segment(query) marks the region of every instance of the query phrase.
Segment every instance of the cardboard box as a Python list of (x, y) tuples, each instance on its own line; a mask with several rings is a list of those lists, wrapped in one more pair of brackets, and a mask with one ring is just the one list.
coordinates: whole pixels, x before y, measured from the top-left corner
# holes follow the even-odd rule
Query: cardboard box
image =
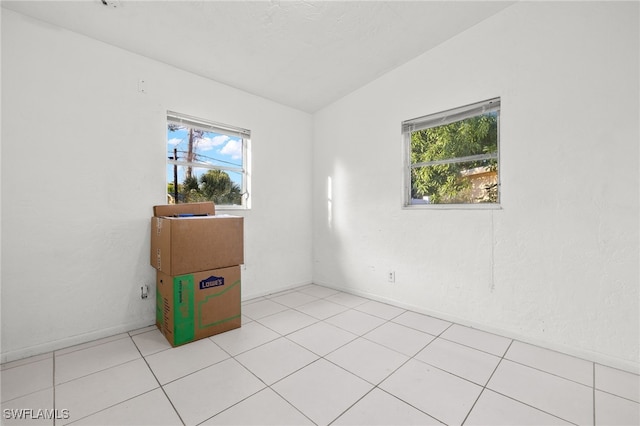
[[(153, 217), (151, 227), (151, 245), (150, 264), (159, 271), (172, 276), (244, 264), (243, 229), (243, 217), (227, 215), (216, 215), (214, 216), (168, 217)], [(177, 209), (163, 209), (163, 213), (173, 213)]]
[(158, 217), (163, 216), (172, 216), (182, 214), (207, 215), (215, 215), (215, 206), (213, 202), (199, 202), (201, 203), (196, 203), (174, 204), (153, 206), (154, 216)]
[(156, 311), (156, 325), (173, 347), (241, 327), (241, 274), (239, 265), (232, 267), (175, 276), (170, 276), (161, 272), (157, 272)]

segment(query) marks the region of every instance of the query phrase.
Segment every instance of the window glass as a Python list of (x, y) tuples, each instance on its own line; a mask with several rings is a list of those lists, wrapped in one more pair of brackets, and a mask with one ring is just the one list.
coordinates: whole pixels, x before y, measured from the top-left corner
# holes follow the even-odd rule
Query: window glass
[(250, 131), (219, 124), (169, 112), (167, 128), (167, 195), (169, 203), (182, 203), (210, 201), (221, 207), (247, 207), (248, 199), (248, 145), (250, 138)]
[(402, 124), (407, 153), (405, 205), (499, 203), (499, 100), (496, 99), (408, 121)]

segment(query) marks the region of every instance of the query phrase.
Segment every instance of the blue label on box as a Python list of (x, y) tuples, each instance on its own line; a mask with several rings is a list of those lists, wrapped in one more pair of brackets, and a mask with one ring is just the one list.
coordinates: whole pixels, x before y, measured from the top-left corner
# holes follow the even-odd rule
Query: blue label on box
[(224, 285), (224, 277), (221, 277), (211, 276), (209, 278), (200, 281), (199, 286), (200, 290)]

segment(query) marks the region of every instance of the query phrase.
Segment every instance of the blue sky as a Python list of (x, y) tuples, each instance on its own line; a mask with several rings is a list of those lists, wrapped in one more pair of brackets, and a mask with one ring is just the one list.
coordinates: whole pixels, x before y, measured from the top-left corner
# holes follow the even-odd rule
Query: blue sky
[[(242, 139), (238, 137), (215, 133), (216, 132), (204, 132), (203, 139), (199, 139), (194, 145), (194, 150), (197, 162), (206, 163), (217, 165), (242, 167)], [(172, 157), (174, 152), (174, 148), (178, 150), (178, 159), (186, 160), (188, 148), (188, 130), (183, 128), (175, 131), (167, 130), (167, 158)], [(173, 165), (167, 164), (167, 183), (173, 182), (174, 178), (173, 173)], [(241, 177), (240, 173), (227, 172), (235, 183), (241, 186)], [(185, 175), (185, 168), (179, 165), (178, 170), (178, 184), (183, 183)], [(198, 168), (194, 168), (193, 171), (196, 176), (206, 173), (207, 169)]]

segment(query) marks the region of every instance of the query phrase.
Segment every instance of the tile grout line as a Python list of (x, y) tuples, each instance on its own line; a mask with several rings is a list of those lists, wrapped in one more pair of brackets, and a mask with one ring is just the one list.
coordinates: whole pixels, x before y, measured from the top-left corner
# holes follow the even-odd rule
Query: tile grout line
[[(510, 359), (506, 358), (507, 353), (513, 344), (517, 340), (513, 339), (503, 354), (491, 375), (484, 386), (478, 398), (474, 404), (465, 418), (464, 423), (473, 410), (482, 393), (486, 390), (488, 390), (511, 400), (524, 405), (533, 409), (571, 424), (576, 424), (573, 422), (565, 419), (557, 415), (544, 410), (541, 408), (532, 405), (523, 401), (521, 401), (512, 396), (504, 394), (494, 389), (488, 388), (489, 383), (497, 371), (498, 367), (505, 361), (513, 362), (517, 364), (525, 367), (529, 367), (529, 366), (516, 362)], [(536, 370), (544, 373), (551, 374), (544, 371), (536, 369)], [(556, 377), (563, 378), (558, 376)]]
[(594, 392), (597, 391), (603, 393), (635, 403), (640, 405), (640, 400), (636, 400), (626, 395), (622, 395), (614, 392), (615, 391), (609, 391), (604, 389), (598, 388), (595, 382), (596, 368), (599, 364), (602, 367), (615, 370), (621, 372), (625, 374), (629, 374), (637, 376), (636, 380), (640, 380), (640, 375), (616, 368), (607, 366), (593, 361), (594, 369), (594, 382), (593, 384)]
[[(516, 340), (513, 339), (501, 357), (500, 360), (494, 369), (492, 373), (486, 382), (482, 387), (482, 389), (476, 400), (470, 409), (462, 424), (464, 425), (484, 391), (488, 390), (514, 401), (529, 407), (533, 409), (571, 424), (576, 424), (571, 421), (537, 407), (508, 395), (504, 394), (493, 389), (488, 388), (489, 383), (503, 361), (513, 362), (522, 366), (532, 368), (540, 372), (553, 375), (553, 374), (514, 361), (505, 357), (509, 349)], [(554, 375), (559, 378), (570, 381), (570, 380), (560, 376)], [(585, 385), (577, 382), (573, 382), (577, 384)], [(462, 379), (469, 380), (462, 377)], [(435, 366), (434, 366), (436, 368), (440, 368)], [(441, 370), (446, 372), (446, 370)]]
[[(384, 345), (380, 345), (379, 343), (371, 341), (365, 338), (364, 335), (374, 330), (391, 321), (388, 320), (383, 323), (375, 327), (371, 330), (361, 335), (353, 334), (357, 337), (336, 348), (326, 354), (322, 356), (318, 355), (320, 357), (318, 359), (307, 365), (307, 366), (313, 364), (321, 359), (342, 370), (349, 374), (354, 376), (372, 386), (372, 388), (360, 397), (339, 414), (332, 420), (327, 424), (330, 425), (334, 423), (342, 416), (350, 410), (354, 406), (372, 392), (376, 389), (380, 390), (390, 395), (408, 405), (433, 418), (434, 417), (401, 399), (395, 395), (391, 394), (378, 386), (403, 366), (410, 361), (414, 357), (408, 357), (408, 359), (402, 363), (395, 369), (390, 373), (383, 378), (380, 382), (376, 383), (372, 383), (366, 379), (360, 376), (340, 365), (326, 358), (329, 355), (344, 347), (358, 339), (361, 338), (386, 348)], [(274, 384), (288, 377), (295, 373), (292, 373), (280, 379), (276, 382)], [(432, 342), (428, 342), (421, 350), (425, 347), (427, 346)], [(395, 352), (406, 356), (406, 355), (394, 350)], [(307, 367), (305, 366), (300, 369), (295, 371), (300, 371), (301, 369)], [(351, 310), (356, 310), (353, 308), (348, 308)], [(347, 331), (339, 327), (342, 330)], [(393, 349), (387, 348), (391, 350)], [(314, 424), (316, 423), (312, 421)]]
[(318, 426), (318, 424), (310, 418), (303, 412), (297, 407), (282, 395), (275, 389), (271, 388), (273, 387), (271, 386), (266, 387), (275, 393), (275, 394), (283, 400), (294, 409), (307, 419), (314, 425)]
[[(309, 418), (293, 404), (277, 392), (272, 386), (284, 380), (299, 371), (317, 362), (321, 359), (371, 385), (372, 385), (372, 388), (354, 402), (343, 411), (337, 415), (334, 419), (330, 421), (329, 425), (332, 424), (375, 389), (385, 390), (379, 388), (378, 385), (413, 358), (414, 357), (410, 357), (393, 371), (376, 384), (372, 383), (367, 380), (328, 359), (326, 357), (331, 354), (360, 338), (364, 339), (385, 348), (385, 346), (365, 338), (364, 335), (392, 321), (389, 319), (381, 318), (371, 314), (357, 310), (356, 307), (348, 308), (342, 312), (318, 321), (313, 324), (324, 322), (328, 319), (339, 314), (352, 310), (373, 316), (374, 317), (385, 320), (384, 322), (360, 335), (356, 334), (330, 323), (325, 323), (339, 329), (345, 331), (354, 335), (354, 338), (325, 354), (321, 355), (316, 353), (296, 342), (291, 340), (287, 336), (295, 332), (295, 331), (286, 335), (281, 336), (304, 349), (319, 357), (310, 363), (294, 371), (279, 379), (271, 385), (266, 385), (298, 411), (315, 424), (316, 424), (313, 420)], [(413, 407), (412, 405), (394, 395), (389, 394), (403, 402)], [(400, 354), (405, 355), (393, 349), (387, 348), (388, 349)], [(300, 330), (312, 326), (311, 325), (301, 328)], [(430, 344), (430, 340), (422, 349)], [(403, 312), (392, 318), (393, 319), (405, 312)], [(294, 307), (289, 309), (297, 311)], [(420, 411), (424, 413), (421, 409)]]
[[(391, 350), (402, 355), (406, 355), (396, 350), (391, 348), (387, 348), (386, 346), (379, 343), (371, 340), (364, 336), (368, 334), (391, 322), (393, 318), (392, 319), (386, 319), (375, 316), (358, 310), (354, 308), (349, 308), (347, 310), (335, 315), (328, 317), (327, 319), (334, 317), (350, 310), (352, 310), (372, 316), (376, 318), (384, 320), (384, 322), (367, 331), (362, 334), (357, 334), (338, 326), (331, 323), (326, 322), (327, 325), (333, 326), (343, 331), (345, 331), (356, 336), (355, 338), (336, 348), (321, 357), (324, 358), (356, 340), (361, 338), (370, 342)], [(398, 314), (395, 318), (402, 314)], [(325, 320), (320, 320), (323, 322), (327, 321)], [(332, 362), (328, 358), (327, 361)], [(351, 374), (355, 373), (350, 372)]]
[[(261, 325), (269, 330), (270, 330), (279, 335), (279, 337), (277, 338), (284, 337), (285, 337), (298, 331), (314, 325), (321, 321), (314, 317), (310, 317), (313, 318), (314, 322), (298, 329), (288, 332), (285, 334), (283, 334), (277, 330), (257, 320), (254, 321), (257, 322)], [(283, 311), (281, 312), (285, 312), (287, 311)], [(293, 310), (296, 312), (298, 311)]]
[(525, 363), (508, 358), (505, 358), (505, 360), (524, 367), (529, 368), (548, 375), (582, 386), (589, 388), (593, 386), (591, 386), (564, 376), (530, 365)]
[[(52, 389), (53, 397), (53, 408), (55, 414), (57, 408), (56, 405), (56, 387), (55, 380), (56, 360), (55, 355), (56, 354), (52, 353), (52, 381), (53, 391)], [(53, 421), (53, 426), (56, 426), (57, 419), (57, 415), (55, 415)]]
[[(505, 351), (498, 365), (487, 382), (485, 386), (486, 389), (491, 379), (497, 370), (499, 365), (504, 361), (508, 361), (525, 367), (531, 368), (537, 371), (551, 375), (565, 380), (570, 381), (569, 379), (547, 372), (507, 358), (507, 354), (509, 350), (514, 343), (519, 341), (513, 338), (511, 342)], [(525, 402), (515, 398), (515, 397), (501, 393), (496, 390), (488, 388), (489, 390), (514, 401), (551, 416), (571, 424), (576, 424), (571, 421), (561, 417), (557, 415)], [(581, 383), (571, 381), (574, 383), (581, 384)]]
[[(351, 307), (339, 304), (347, 309), (346, 310), (324, 319), (319, 319), (310, 315), (308, 315), (316, 321), (299, 329), (286, 334), (282, 334), (270, 328), (263, 324), (258, 320), (253, 320), (266, 328), (275, 332), (279, 336), (274, 339), (270, 340), (255, 347), (239, 353), (235, 355), (232, 355), (213, 340), (211, 341), (224, 352), (231, 358), (252, 374), (266, 386), (207, 419), (202, 422), (205, 422), (210, 419), (266, 389), (270, 389), (313, 423), (316, 424), (295, 406), (272, 388), (272, 386), (304, 368), (322, 359), (332, 364), (374, 386), (371, 389), (358, 399), (329, 423), (330, 424), (334, 423), (354, 406), (374, 390), (378, 389), (399, 400), (405, 403), (430, 417), (435, 418), (428, 413), (415, 407), (397, 396), (378, 387), (383, 383), (392, 375), (412, 360), (418, 361), (427, 365), (431, 365), (435, 368), (444, 372), (460, 378), (474, 384), (476, 383), (436, 366), (416, 358), (417, 355), (439, 338), (472, 349), (495, 356), (495, 354), (481, 350), (465, 344), (449, 340), (442, 335), (457, 323), (452, 322), (430, 341), (413, 355), (409, 356), (391, 348), (387, 348), (403, 355), (408, 356), (408, 359), (376, 384), (372, 383), (349, 370), (334, 363), (328, 359), (326, 357), (347, 345), (360, 338), (367, 340), (386, 348), (386, 346), (366, 338), (365, 335), (389, 323), (400, 325), (420, 332), (430, 336), (434, 335), (409, 326), (392, 321), (407, 312), (413, 312), (415, 311), (406, 310), (390, 319), (380, 317), (357, 309), (367, 302)], [(318, 358), (293, 372), (278, 380), (271, 385), (267, 384), (239, 361), (236, 357), (242, 354), (272, 342), (280, 338), (284, 338), (319, 357)], [(319, 355), (287, 337), (291, 334), (312, 326), (321, 322), (339, 328), (348, 332), (354, 334), (355, 338), (334, 349), (325, 355)], [(384, 322), (362, 334), (356, 334), (327, 322), (326, 320), (350, 310), (355, 311), (375, 317), (384, 320)], [(536, 410), (562, 420), (569, 421), (539, 408), (518, 400), (508, 395), (505, 395), (488, 387), (489, 383), (504, 360), (548, 374), (580, 385), (587, 386), (583, 383), (577, 382), (571, 379), (507, 358), (508, 351), (517, 340), (511, 339), (511, 341), (499, 360), (489, 377), (482, 387), (480, 392), (463, 420), (462, 425), (466, 422), (486, 389)], [(145, 356), (143, 356), (140, 349), (134, 342), (131, 334), (125, 335), (131, 340), (142, 358), (162, 390), (165, 396), (184, 425), (185, 422), (177, 411), (172, 401), (166, 393), (163, 386), (159, 381), (149, 364)], [(596, 363), (592, 362), (593, 377), (592, 382), (593, 414), (593, 424), (596, 425), (596, 405), (595, 401), (596, 395)], [(56, 390), (57, 386), (55, 382), (56, 361), (55, 350), (52, 353), (52, 361), (53, 367), (52, 371), (53, 389), (53, 408), (56, 409)], [(81, 348), (59, 355), (64, 356), (81, 350), (94, 348), (101, 345), (119, 340), (125, 338), (123, 337), (83, 348)], [(130, 360), (119, 364), (61, 383), (65, 384), (75, 380), (131, 362), (136, 360)], [(152, 389), (108, 407), (102, 409), (96, 412), (83, 417), (85, 418), (137, 397), (153, 391)], [(300, 312), (296, 309), (306, 304), (295, 307), (286, 306), (272, 300), (275, 303), (282, 305), (286, 308), (283, 312), (289, 311)], [(322, 298), (317, 296), (309, 295), (317, 299), (307, 303), (313, 303), (320, 300), (326, 300), (328, 296)], [(221, 361), (197, 370), (199, 371), (220, 363)], [(424, 314), (417, 313), (430, 318), (439, 319), (439, 318)], [(61, 423), (54, 418), (54, 426)], [(173, 348), (168, 348), (155, 353), (162, 352)], [(179, 378), (180, 379), (194, 373), (193, 372)], [(603, 391), (614, 396), (618, 395)], [(637, 401), (629, 400), (637, 404)], [(173, 381), (167, 383), (167, 384), (175, 382)], [(268, 315), (264, 318), (271, 316), (272, 315)], [(307, 315), (303, 312), (300, 313)], [(154, 354), (148, 354), (149, 356)], [(276, 315), (277, 313), (271, 314)], [(628, 398), (620, 397), (626, 399)]]
[[(296, 310), (295, 311), (306, 315), (319, 320), (320, 321), (324, 321), (329, 318), (333, 317), (349, 310), (353, 309), (337, 303), (325, 300), (327, 299), (325, 298), (320, 298), (315, 301), (306, 303), (295, 307), (296, 308), (289, 308), (294, 310)], [(314, 316), (299, 310), (298, 308), (300, 308), (309, 304), (317, 302), (318, 301), (326, 301), (334, 304), (341, 307), (346, 308), (346, 309), (342, 311), (322, 319), (318, 319), (318, 318)]]
[(592, 390), (593, 416), (593, 425), (595, 426), (596, 424), (596, 367), (595, 362), (592, 363), (593, 373), (592, 381), (593, 387), (592, 385)]
[[(377, 389), (391, 396), (408, 405), (431, 418), (435, 419), (435, 420), (444, 425), (446, 425), (446, 423), (423, 410), (406, 401), (398, 396), (387, 391), (383, 388), (380, 387), (381, 384), (403, 367), (411, 361), (413, 360), (417, 362), (423, 362), (415, 358), (416, 356), (430, 345), (443, 333), (450, 327), (454, 324), (450, 323), (444, 330), (423, 346), (413, 355), (408, 357), (408, 359), (402, 363), (395, 369), (387, 375), (370, 390), (365, 396), (372, 392), (373, 390)], [(334, 420), (334, 421), (344, 414), (349, 410), (345, 410), (339, 417)], [(413, 329), (415, 328), (407, 327), (414, 330), (422, 332), (421, 330)], [(364, 396), (355, 402), (358, 403)], [(425, 334), (432, 336), (434, 336), (426, 332)], [(393, 321), (389, 320), (383, 324)], [(439, 370), (444, 371), (438, 368), (438, 367), (433, 366)], [(396, 351), (396, 352), (406, 356), (406, 355)], [(395, 323), (394, 324), (402, 325), (403, 324)], [(354, 403), (349, 409), (356, 404)], [(355, 375), (355, 373), (350, 372), (350, 373)], [(431, 364), (423, 363), (429, 365)], [(403, 314), (399, 314), (399, 316)], [(384, 347), (384, 345), (380, 345)], [(382, 325), (378, 326), (381, 327)]]
[[(308, 363), (278, 379), (272, 383), (268, 384), (261, 378), (257, 374), (252, 371), (233, 355), (232, 358), (245, 369), (268, 387), (270, 388), (274, 385), (278, 383), (292, 375), (316, 362), (320, 359), (322, 359), (322, 357), (299, 344), (298, 343), (286, 338), (285, 336), (282, 336), (277, 339), (273, 340), (262, 345), (255, 347), (257, 348), (263, 346), (268, 343), (272, 342), (279, 339), (279, 338), (283, 338), (309, 352), (318, 357), (318, 358)], [(250, 350), (237, 354), (240, 355), (249, 351)]]
[[(235, 406), (262, 391), (268, 389), (272, 391), (292, 407), (315, 425), (318, 425), (316, 423), (297, 407), (277, 391), (273, 386), (305, 368), (317, 362), (321, 359), (323, 359), (320, 355), (316, 354), (308, 349), (303, 347), (296, 342), (291, 341), (284, 336), (280, 337), (284, 338), (319, 357), (318, 358), (310, 362), (270, 384), (268, 384), (255, 373), (252, 371), (239, 360), (236, 359), (234, 355), (230, 357), (240, 365), (240, 366), (246, 370), (265, 385), (265, 387), (259, 390), (226, 408), (200, 423), (201, 424), (206, 421), (211, 419), (234, 406)], [(257, 347), (263, 346), (261, 345)], [(248, 352), (246, 351), (242, 353)]]
[[(294, 371), (277, 380), (270, 385), (263, 381), (267, 387), (264, 389), (269, 389), (308, 420), (314, 425), (318, 426), (318, 424), (314, 421), (301, 410), (286, 398), (277, 391), (273, 386), (290, 376), (311, 365), (323, 358), (306, 348), (303, 347), (296, 342), (292, 341), (284, 336), (282, 337), (310, 352), (319, 357), (318, 358)], [(254, 375), (256, 375), (252, 372), (245, 366), (240, 361), (235, 360), (240, 364)], [(262, 381), (259, 377), (257, 378)]]
[(103, 412), (111, 408), (115, 407), (132, 400), (138, 397), (146, 394), (152, 392), (159, 388), (155, 388), (144, 392), (138, 395), (133, 396), (124, 400), (100, 409), (97, 411), (88, 414), (84, 416), (74, 420), (71, 422), (65, 424), (67, 425), (71, 425), (79, 421), (95, 415), (99, 413)]
[[(431, 414), (415, 406), (409, 402), (392, 393), (387, 391), (383, 388), (379, 387), (385, 381), (408, 363), (413, 360), (417, 362), (423, 362), (415, 358), (418, 354), (424, 350), (436, 340), (446, 330), (454, 324), (451, 323), (448, 327), (443, 330), (438, 336), (434, 336), (434, 338), (417, 351), (414, 355), (411, 356), (404, 362), (389, 374), (385, 378), (375, 385), (374, 389), (378, 389), (397, 399), (430, 417), (446, 426), (446, 423), (438, 418), (435, 417)], [(426, 365), (431, 365), (429, 364), (423, 363)]]
[(111, 366), (82, 375), (63, 382), (57, 383), (56, 386), (66, 384), (74, 381), (80, 379), (91, 376), (95, 374), (103, 372), (111, 369), (117, 367), (136, 361), (139, 358), (135, 358), (133, 359), (127, 360)]
[[(469, 344), (461, 343), (457, 341), (441, 336), (437, 337), (440, 338), (451, 343), (453, 343), (464, 347), (470, 349), (480, 352), (485, 354), (494, 356), (498, 358), (502, 358), (502, 356), (495, 353), (489, 352), (485, 350), (477, 348), (478, 347), (470, 346)], [(509, 347), (511, 344), (510, 342)]]
[[(129, 332), (118, 333), (118, 334), (97, 339), (88, 342), (77, 344), (72, 346), (59, 349), (52, 351), (53, 356), (56, 357), (56, 352), (69, 351), (58, 355), (59, 356), (64, 356), (72, 354), (83, 350), (87, 350), (93, 348), (127, 338), (130, 338)], [(122, 337), (114, 338), (120, 335), (124, 335)], [(105, 340), (104, 342), (100, 342), (101, 340)], [(77, 347), (75, 350), (71, 348)], [(80, 346), (86, 346), (84, 347), (79, 347)]]
[[(288, 310), (293, 310), (300, 313), (312, 317), (310, 318), (318, 319), (315, 317), (298, 310), (297, 308), (304, 306), (311, 303), (314, 303), (320, 300), (324, 300), (327, 298), (319, 297), (302, 292), (299, 293), (316, 298), (316, 300), (310, 301), (294, 307), (288, 306), (280, 302), (272, 300), (272, 298), (265, 297), (265, 300), (267, 300), (277, 304), (286, 308), (286, 309), (263, 316), (259, 318), (253, 318), (245, 314), (243, 314), (253, 321), (259, 321), (261, 319), (276, 315), (280, 313), (284, 312)], [(284, 294), (283, 295), (289, 294), (295, 291), (295, 289)], [(274, 297), (280, 297), (276, 296)]]
[(270, 387), (268, 384), (242, 363), (233, 356), (230, 355), (230, 359), (231, 359), (240, 365), (240, 366), (264, 385), (264, 387), (237, 401), (229, 406), (207, 418), (196, 424), (198, 426), (210, 420), (224, 412), (229, 410), (234, 407)]
[[(132, 342), (147, 366), (150, 372), (158, 384), (158, 388), (151, 389), (141, 393), (137, 395), (132, 396), (124, 400), (113, 404), (74, 420), (66, 424), (72, 424), (117, 406), (124, 403), (132, 400), (140, 396), (150, 393), (157, 389), (161, 389), (174, 410), (176, 414), (184, 426), (185, 424), (181, 417), (173, 405), (173, 403), (164, 390), (158, 380), (153, 371), (142, 354), (130, 335), (128, 337)], [(127, 361), (127, 362), (99, 371), (105, 371), (111, 368), (114, 368), (136, 360)], [(74, 380), (69, 381), (63, 383), (69, 383)], [(90, 375), (91, 374), (87, 375), (81, 377), (86, 377)]]
[(434, 415), (427, 412), (422, 409), (417, 407), (411, 403), (407, 401), (404, 400), (398, 396), (384, 389), (377, 386), (375, 388), (396, 399), (422, 413), (431, 418), (435, 420), (442, 425), (445, 426), (448, 424), (438, 418), (434, 417)]
[(640, 402), (633, 399), (627, 398), (629, 397), (619, 395), (608, 391), (596, 388), (594, 388), (594, 394), (596, 391), (598, 392), (606, 394), (614, 397), (620, 399), (639, 405), (639, 409), (640, 407)]
[(506, 398), (528, 407), (535, 410), (557, 419), (561, 420), (566, 423), (577, 426), (582, 426), (570, 420), (564, 418), (535, 406), (525, 402), (517, 399), (512, 396), (505, 394), (493, 389), (487, 388), (487, 390), (495, 393)]
[[(4, 372), (9, 371), (13, 369), (22, 367), (47, 360), (45, 356), (49, 354), (53, 357), (54, 351), (49, 351), (44, 353), (24, 358), (6, 362), (0, 365), (0, 372)], [(8, 364), (18, 363), (20, 364), (8, 367)], [(29, 361), (32, 358), (38, 358), (42, 356), (42, 359), (36, 359)]]
[(513, 339), (511, 341), (500, 358), (494, 369), (482, 388), (476, 399), (469, 410), (462, 422), (463, 426), (474, 409), (480, 398), (487, 388), (487, 386), (490, 381), (502, 362), (505, 358), (506, 354), (509, 350), (513, 343)]
[[(230, 355), (225, 351), (229, 356), (226, 358), (208, 365), (204, 366), (193, 371), (171, 380), (161, 385), (159, 381), (156, 376), (156, 379), (162, 388), (164, 389), (164, 387), (177, 381), (192, 375), (209, 368), (219, 364), (230, 359), (234, 359), (234, 357)], [(155, 378), (155, 374), (154, 372), (154, 376)], [(149, 368), (151, 369), (150, 365)], [(146, 358), (145, 361), (146, 363)]]
[[(236, 359), (236, 356), (243, 354), (253, 349), (258, 348), (274, 341), (284, 336), (281, 336), (263, 343), (251, 349), (248, 349), (235, 355), (233, 355), (210, 338), (214, 336), (210, 336), (205, 339), (209, 339), (212, 343), (225, 353), (229, 357), (209, 365), (203, 367), (184, 375), (174, 379), (164, 384), (161, 384), (147, 361), (145, 356), (142, 357), (151, 371), (163, 392), (171, 404), (174, 410), (185, 426), (186, 424), (178, 412), (172, 401), (166, 393), (164, 386), (165, 386), (209, 368), (228, 360), (232, 360), (238, 363), (242, 367), (263, 383), (266, 386), (243, 399), (208, 418), (199, 423), (200, 424), (210, 419), (243, 401), (270, 386), (266, 384), (263, 380), (245, 366), (243, 363)], [(168, 350), (175, 349), (172, 347), (155, 353), (147, 355), (149, 356)]]
[(389, 320), (379, 326), (378, 326), (359, 337), (368, 341), (395, 352), (402, 355), (409, 357), (409, 359), (413, 358), (416, 355), (423, 350), (437, 338), (437, 336), (408, 327), (407, 328), (424, 334), (429, 337), (432, 337), (432, 339), (418, 350), (415, 354), (411, 355), (401, 352), (397, 349), (388, 346), (384, 344), (371, 339), (371, 337), (367, 337), (365, 336), (387, 324), (391, 323), (399, 326), (406, 327), (404, 325), (396, 323), (391, 320)]
[(334, 423), (350, 410), (363, 399), (368, 395), (374, 391), (374, 390), (379, 388), (375, 384), (372, 388), (354, 402), (341, 412), (332, 420), (326, 426), (330, 426)]
[[(279, 338), (283, 337), (309, 351), (321, 357), (323, 357), (337, 350), (350, 343), (358, 338), (363, 336), (354, 333), (336, 325), (326, 322), (326, 320), (354, 309), (355, 308), (349, 308), (339, 313), (335, 314), (323, 319), (319, 319), (310, 315), (306, 314), (316, 321), (305, 326), (290, 332), (284, 335), (259, 321), (261, 318), (253, 321), (258, 323), (262, 326), (278, 334)], [(347, 332), (356, 336), (355, 338), (324, 355), (317, 354), (309, 349), (294, 341), (288, 338), (290, 335), (311, 327), (320, 323), (324, 323), (331, 326), (335, 327), (343, 331)], [(247, 352), (263, 345), (277, 339), (277, 338), (242, 352), (243, 353)], [(294, 308), (287, 308), (296, 312), (303, 313)], [(375, 329), (390, 321), (386, 321), (373, 329)], [(275, 315), (286, 311), (282, 311), (272, 315)], [(264, 318), (271, 316), (270, 314), (262, 318)], [(240, 353), (236, 355), (240, 355)]]
[[(326, 354), (320, 357), (326, 361), (352, 375), (368, 383), (374, 387), (370, 390), (352, 404), (329, 423), (332, 424), (348, 411), (356, 404), (374, 390), (378, 389), (397, 399), (441, 423), (446, 425), (446, 423), (397, 396), (379, 387), (383, 382), (409, 362), (413, 360), (422, 364), (428, 365), (442, 372), (449, 374), (476, 385), (478, 384), (463, 377), (454, 374), (437, 366), (424, 362), (415, 358), (415, 357), (440, 337), (451, 327), (456, 324), (452, 322), (439, 333), (436, 335), (430, 334), (418, 329), (391, 321), (404, 313), (411, 311), (406, 310), (390, 319), (380, 318), (375, 315), (360, 311), (354, 307), (349, 309), (370, 315), (380, 319), (384, 319), (386, 321), (361, 335), (356, 335), (357, 337)], [(402, 363), (395, 369), (387, 375), (379, 382), (374, 384), (354, 373), (326, 358), (330, 354), (351, 343), (360, 338), (361, 338), (402, 355), (407, 356), (407, 360)], [(391, 323), (406, 327), (433, 337), (433, 339), (420, 348), (414, 355), (409, 356), (394, 349), (388, 348), (384, 345), (368, 339), (364, 336), (374, 330), (381, 327), (387, 323)], [(426, 317), (435, 318), (430, 316)], [(277, 381), (285, 379), (283, 378)]]
[[(261, 323), (257, 321), (252, 322), (257, 322), (260, 326), (264, 327), (268, 330), (278, 334), (278, 336), (265, 342), (261, 343), (254, 347), (247, 349), (241, 351), (235, 354), (233, 354), (218, 344), (212, 339), (216, 335), (205, 338), (208, 339), (217, 346), (231, 358), (235, 358), (238, 356), (248, 352), (266, 345), (285, 336), (273, 330)], [(219, 363), (225, 360), (222, 360), (215, 363), (197, 370), (198, 371)], [(181, 377), (170, 381), (172, 382), (181, 378)], [(194, 374), (190, 373), (186, 375)], [(232, 329), (228, 331), (233, 331)]]
[(129, 337), (141, 356), (145, 363), (145, 364), (151, 373), (158, 384), (159, 387), (162, 391), (167, 400), (182, 423), (183, 426), (187, 425), (186, 424), (182, 417), (176, 408), (173, 402), (169, 396), (168, 396), (164, 387), (160, 382), (155, 373), (149, 364), (146, 358), (142, 353), (140, 349), (136, 344), (131, 335)]

